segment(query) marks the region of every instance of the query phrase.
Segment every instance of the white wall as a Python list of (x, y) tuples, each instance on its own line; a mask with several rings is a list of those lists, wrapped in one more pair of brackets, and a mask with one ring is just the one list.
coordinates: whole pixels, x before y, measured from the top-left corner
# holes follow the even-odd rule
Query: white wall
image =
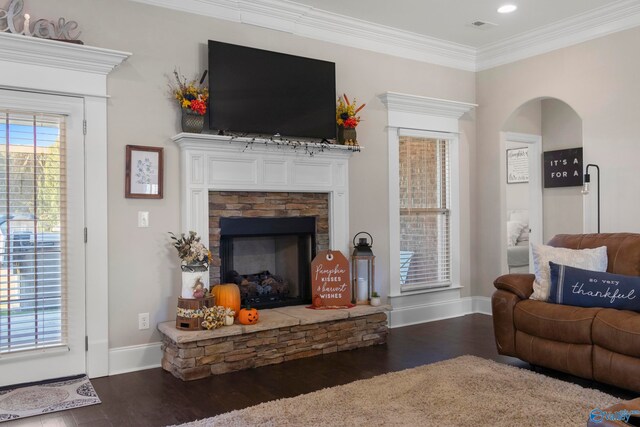
[(542, 131), (542, 104), (541, 100), (532, 100), (520, 106), (511, 114), (505, 122), (502, 128), (503, 131), (508, 132), (520, 133), (534, 135), (541, 135)]
[[(558, 188), (543, 188), (543, 238), (546, 243), (556, 234), (578, 234), (583, 232), (583, 197), (581, 193), (581, 187), (562, 187)], [(543, 151), (551, 151), (582, 147), (582, 121), (573, 109), (565, 103), (556, 99), (545, 99), (541, 101), (542, 121), (542, 131)]]
[(512, 111), (529, 100), (547, 97), (554, 97), (566, 102), (575, 110), (582, 120), (585, 163), (598, 163), (602, 171), (602, 232), (624, 231), (640, 232), (640, 223), (636, 220), (640, 214), (640, 182), (637, 178), (637, 160), (640, 156), (640, 146), (637, 142), (640, 131), (640, 83), (636, 73), (640, 66), (640, 55), (635, 54), (640, 36), (640, 28), (635, 28), (567, 48), (477, 73), (477, 102), (479, 106), (477, 118), (477, 169), (474, 173), (473, 190), (475, 203), (474, 224), (483, 225), (474, 227), (472, 236), (473, 258), (472, 277), (474, 281), (474, 294), (489, 296), (493, 291), (492, 281), (500, 274), (500, 243), (499, 198), (497, 192), (499, 185), (499, 173), (493, 166), (501, 155), (499, 134)]
[[(63, 17), (80, 22), (83, 41), (89, 45), (132, 52), (133, 56), (109, 77), (109, 194), (109, 260), (110, 348), (129, 346), (158, 341), (159, 336), (155, 329), (137, 331), (137, 313), (150, 312), (151, 325), (174, 318), (180, 278), (177, 258), (167, 240), (167, 231), (179, 232), (179, 187), (178, 150), (169, 138), (179, 132), (179, 109), (168, 93), (168, 79), (176, 65), (186, 75), (197, 75), (207, 67), (207, 40), (212, 39), (336, 62), (338, 94), (344, 92), (368, 104), (362, 113), (363, 120), (358, 129), (359, 140), (366, 149), (352, 157), (350, 165), (350, 235), (365, 229), (375, 237), (376, 273), (384, 295), (389, 287), (384, 280), (388, 255), (388, 191), (386, 133), (386, 111), (375, 95), (392, 91), (475, 103), (475, 73), (456, 70), (303, 38), (277, 31), (177, 12), (122, 0), (57, 0), (29, 0), (27, 8), (32, 17)], [(164, 200), (124, 199), (125, 148), (127, 144), (160, 146), (165, 148), (165, 165)], [(473, 170), (475, 127), (474, 118), (466, 118), (461, 125), (463, 142), (461, 187), (463, 220), (462, 236), (470, 235), (469, 169)], [(464, 295), (470, 295), (470, 241), (463, 238), (462, 256)], [(150, 228), (137, 228), (137, 213), (141, 210), (150, 212)], [(9, 0), (0, 0), (3, 7)]]

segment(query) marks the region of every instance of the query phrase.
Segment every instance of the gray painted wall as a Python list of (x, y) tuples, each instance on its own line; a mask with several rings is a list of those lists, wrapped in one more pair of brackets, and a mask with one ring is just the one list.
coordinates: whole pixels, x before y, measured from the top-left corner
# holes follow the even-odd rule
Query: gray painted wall
[[(581, 193), (581, 187), (564, 187), (560, 188), (543, 188), (543, 238), (546, 243), (556, 234), (578, 234), (583, 232), (583, 197)], [(556, 99), (546, 99), (541, 101), (542, 107), (542, 131), (543, 151), (551, 151), (563, 149), (582, 147), (582, 121), (573, 109), (565, 103)]]
[[(167, 84), (175, 67), (188, 76), (198, 76), (207, 66), (207, 40), (211, 39), (336, 62), (337, 93), (345, 93), (368, 105), (361, 113), (363, 120), (358, 128), (358, 139), (365, 148), (350, 160), (350, 236), (365, 229), (375, 237), (376, 280), (385, 296), (388, 289), (388, 250), (389, 244), (386, 109), (376, 96), (387, 91), (392, 91), (474, 103), (476, 78), (472, 73), (308, 39), (282, 32), (159, 8), (125, 0), (30, 0), (27, 6), (32, 17), (65, 17), (79, 22), (82, 32), (81, 39), (88, 45), (132, 52), (133, 56), (109, 76), (108, 139), (109, 190), (108, 194), (109, 240), (109, 323), (111, 348), (155, 342), (161, 340), (155, 329), (138, 331), (136, 314), (149, 311), (151, 325), (174, 318), (180, 284), (179, 262), (168, 242), (167, 231), (180, 231), (179, 150), (170, 138), (179, 132), (180, 109), (170, 96)], [(164, 200), (124, 199), (125, 148), (127, 144), (159, 146), (165, 149), (165, 175)], [(461, 126), (461, 200), (463, 246), (461, 253), (463, 295), (470, 295), (470, 241), (470, 216), (469, 175), (475, 147), (475, 122), (472, 114), (463, 119)], [(150, 228), (137, 228), (137, 211), (150, 211)], [(0, 0), (2, 6), (9, 1)]]
[(560, 99), (573, 108), (582, 120), (583, 144), (585, 163), (598, 163), (602, 171), (602, 232), (640, 232), (640, 223), (636, 220), (640, 213), (640, 182), (637, 178), (637, 159), (640, 155), (640, 145), (636, 142), (640, 131), (640, 122), (637, 118), (640, 111), (640, 84), (635, 72), (640, 66), (640, 56), (630, 54), (635, 51), (640, 34), (639, 27), (577, 45), (477, 73), (477, 102), (480, 106), (477, 113), (477, 151), (476, 164), (478, 169), (473, 182), (474, 206), (474, 230), (472, 247), (474, 295), (490, 296), (494, 290), (492, 282), (500, 273), (500, 239), (499, 200), (496, 190), (499, 185), (499, 172), (493, 166), (501, 154), (499, 134), (512, 111), (530, 100), (549, 97)]

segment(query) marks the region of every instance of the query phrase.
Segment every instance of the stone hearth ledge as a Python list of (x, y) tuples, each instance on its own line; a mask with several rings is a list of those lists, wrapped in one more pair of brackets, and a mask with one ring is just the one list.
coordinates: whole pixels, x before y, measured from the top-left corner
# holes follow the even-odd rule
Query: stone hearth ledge
[(368, 305), (358, 305), (349, 309), (321, 310), (308, 309), (304, 306), (292, 306), (270, 309), (259, 310), (259, 322), (254, 325), (245, 325), (235, 324), (231, 326), (226, 326), (213, 330), (186, 331), (177, 329), (174, 320), (158, 324), (158, 330), (173, 342), (180, 344), (212, 339), (239, 335), (300, 325), (305, 325), (365, 316), (391, 310), (391, 305), (381, 305), (376, 307)]
[(299, 306), (260, 310), (260, 321), (254, 325), (239, 325), (227, 326), (211, 331), (188, 331), (176, 330), (174, 321), (157, 325), (163, 336), (162, 352), (162, 368), (183, 381), (200, 379), (208, 376), (280, 363), (302, 358), (316, 356), (374, 345), (385, 344), (388, 331), (388, 321), (386, 312), (392, 307), (388, 306), (373, 307), (362, 305), (350, 309), (330, 310), (312, 310)]

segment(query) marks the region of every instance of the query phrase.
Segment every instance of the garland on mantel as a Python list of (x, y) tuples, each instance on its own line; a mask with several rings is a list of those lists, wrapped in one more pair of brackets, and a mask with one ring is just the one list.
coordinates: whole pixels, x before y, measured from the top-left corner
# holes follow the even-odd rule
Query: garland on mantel
[[(308, 154), (311, 157), (320, 152), (329, 151), (333, 148), (338, 147), (346, 147), (347, 151), (360, 152), (360, 146), (351, 146), (332, 144), (325, 142), (307, 142), (287, 139), (277, 136), (265, 138), (260, 136), (258, 137), (252, 137), (251, 140), (247, 141), (243, 151), (244, 152), (248, 149), (252, 149), (254, 144), (275, 145), (276, 149), (287, 147), (292, 149), (295, 151), (299, 149), (304, 149), (304, 154)], [(246, 135), (240, 135), (228, 134), (230, 137), (229, 144), (240, 138), (246, 138)]]

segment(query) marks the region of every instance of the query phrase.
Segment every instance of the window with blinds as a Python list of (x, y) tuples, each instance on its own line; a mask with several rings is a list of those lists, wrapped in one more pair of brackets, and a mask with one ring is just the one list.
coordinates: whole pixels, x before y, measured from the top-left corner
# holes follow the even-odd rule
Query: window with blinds
[(450, 189), (449, 144), (447, 140), (402, 136), (399, 141), (400, 181), (400, 282), (402, 290), (449, 286), (451, 278), (450, 219)]
[(13, 352), (38, 349), (66, 344), (66, 314), (64, 264), (65, 220), (65, 129), (63, 116), (0, 111), (0, 355)]

